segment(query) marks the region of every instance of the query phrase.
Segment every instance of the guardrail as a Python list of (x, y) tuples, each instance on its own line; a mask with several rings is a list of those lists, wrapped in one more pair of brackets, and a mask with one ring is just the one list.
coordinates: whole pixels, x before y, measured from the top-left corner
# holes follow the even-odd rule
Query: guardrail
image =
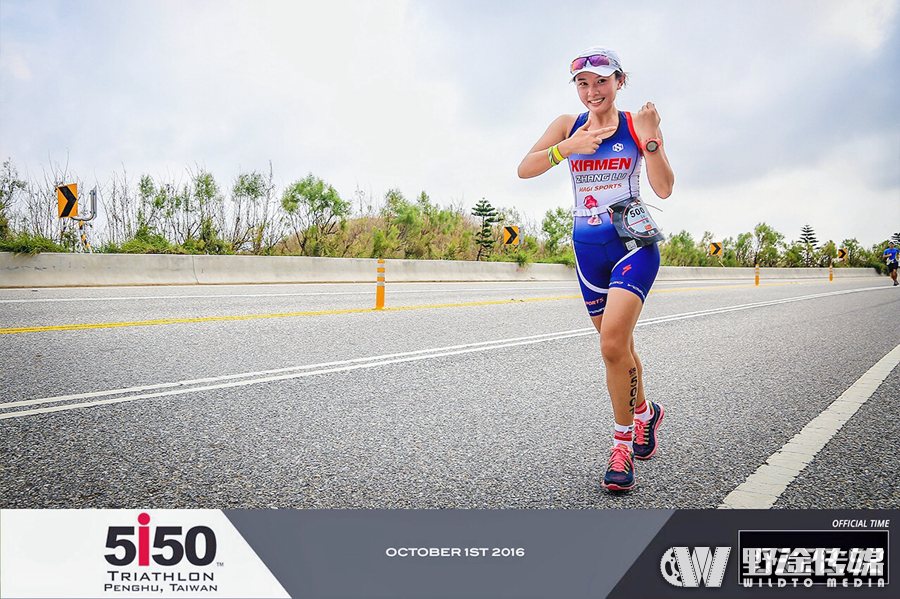
[[(0, 288), (94, 286), (306, 283), (375, 282), (377, 263), (376, 259), (302, 257), (292, 256), (240, 256), (41, 253), (33, 256), (0, 252)], [(523, 266), (509, 262), (486, 262), (427, 260), (388, 260), (389, 282), (470, 281), (564, 281), (577, 279), (574, 269), (565, 265), (536, 263)], [(732, 279), (753, 281), (755, 268), (691, 267), (661, 267), (658, 280)], [(760, 268), (760, 279), (829, 279), (829, 268)], [(872, 268), (835, 268), (834, 278), (879, 277), (878, 273)]]

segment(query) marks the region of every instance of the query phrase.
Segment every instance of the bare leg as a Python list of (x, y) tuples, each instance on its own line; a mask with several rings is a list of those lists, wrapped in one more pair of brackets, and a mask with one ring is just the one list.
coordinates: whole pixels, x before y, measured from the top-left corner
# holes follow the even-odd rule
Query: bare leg
[(645, 399), (642, 373), (643, 371), (641, 361), (634, 347), (633, 335), (632, 338), (631, 351), (636, 364), (638, 377), (638, 385), (637, 398), (635, 404), (635, 408), (639, 408), (645, 401)]
[(643, 306), (640, 298), (632, 292), (617, 287), (609, 290), (605, 314), (591, 318), (601, 337), (601, 351), (607, 371), (607, 385), (611, 399), (616, 423), (622, 425), (632, 425), (634, 416), (634, 408), (644, 402), (643, 386), (641, 381), (642, 367), (639, 359), (634, 349), (633, 330)]

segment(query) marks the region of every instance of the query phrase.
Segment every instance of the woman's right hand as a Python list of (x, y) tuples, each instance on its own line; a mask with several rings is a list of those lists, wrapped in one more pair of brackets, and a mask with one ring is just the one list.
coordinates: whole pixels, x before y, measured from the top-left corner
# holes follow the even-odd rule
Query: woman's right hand
[(585, 125), (576, 130), (574, 134), (558, 146), (564, 157), (574, 154), (582, 154), (589, 155), (594, 153), (601, 144), (603, 139), (610, 136), (617, 128), (616, 126), (600, 128), (596, 130), (590, 131), (591, 121), (589, 117)]

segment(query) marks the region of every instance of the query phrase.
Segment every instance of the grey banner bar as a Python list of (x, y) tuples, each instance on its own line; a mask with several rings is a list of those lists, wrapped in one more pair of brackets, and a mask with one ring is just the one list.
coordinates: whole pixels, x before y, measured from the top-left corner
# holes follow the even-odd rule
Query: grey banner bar
[(461, 598), (528, 598), (606, 597), (671, 516), (672, 510), (629, 511), (355, 510), (266, 511), (227, 510), (223, 511), (293, 598)]

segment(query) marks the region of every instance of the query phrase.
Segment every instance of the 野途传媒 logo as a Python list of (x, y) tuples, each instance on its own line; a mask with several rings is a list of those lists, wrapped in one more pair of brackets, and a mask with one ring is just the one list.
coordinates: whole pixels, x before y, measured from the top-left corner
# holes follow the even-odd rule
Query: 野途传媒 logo
[(681, 587), (699, 587), (701, 582), (707, 587), (721, 587), (722, 582), (732, 547), (716, 547), (714, 552), (708, 547), (695, 547), (692, 552), (688, 547), (673, 547), (664, 553), (660, 562), (660, 569), (665, 580), (674, 586)]
[(808, 530), (800, 531), (754, 530), (739, 532), (739, 549), (741, 564), (738, 577), (738, 584), (745, 587), (811, 587), (815, 585), (830, 587), (884, 587), (888, 582), (888, 530)]

